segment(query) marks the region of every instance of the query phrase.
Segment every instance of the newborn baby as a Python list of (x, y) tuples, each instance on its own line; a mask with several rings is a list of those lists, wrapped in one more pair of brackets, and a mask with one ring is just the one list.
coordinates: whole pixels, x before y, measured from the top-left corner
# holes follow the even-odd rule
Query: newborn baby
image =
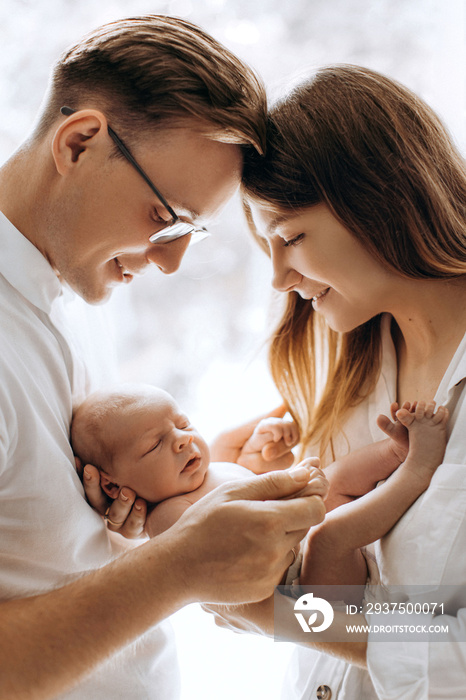
[[(74, 452), (84, 464), (92, 464), (100, 470), (102, 488), (111, 499), (116, 498), (123, 485), (133, 489), (138, 496), (157, 506), (150, 511), (145, 528), (151, 538), (173, 525), (188, 507), (221, 484), (234, 479), (251, 477), (251, 471), (237, 464), (225, 463), (210, 463), (208, 444), (191, 424), (187, 416), (168, 393), (151, 385), (138, 384), (121, 386), (115, 391), (97, 392), (89, 396), (77, 409), (72, 422), (71, 437)], [(270, 442), (276, 442), (283, 438), (290, 447), (297, 442), (297, 430), (293, 422), (271, 417), (260, 422), (242, 450), (249, 467), (249, 458)]]
[[(282, 440), (291, 448), (299, 438), (295, 423), (278, 418), (268, 418), (259, 422), (241, 452), (240, 461), (249, 468), (230, 463), (209, 463), (209, 447), (168, 393), (150, 385), (125, 385), (112, 392), (98, 392), (88, 397), (75, 413), (71, 431), (73, 449), (84, 464), (92, 464), (100, 470), (102, 488), (110, 498), (115, 499), (124, 485), (149, 503), (146, 531), (151, 538), (171, 527), (191, 505), (218, 486), (228, 481), (250, 477), (258, 454), (270, 443)], [(435, 402), (406, 402), (400, 410), (397, 404), (391, 406), (391, 418), (379, 416), (378, 425), (388, 437), (347, 455), (329, 465), (324, 476), (315, 457), (299, 463), (309, 468), (309, 481), (305, 491), (326, 498), (327, 516), (322, 523), (311, 530), (306, 542), (302, 567), (296, 569), (301, 585), (322, 584), (364, 585), (367, 575), (366, 562), (361, 548), (386, 534), (429, 485), (431, 478), (442, 461), (446, 443), (448, 411), (443, 405), (436, 409)], [(380, 488), (374, 488), (379, 481), (386, 479), (395, 472)]]

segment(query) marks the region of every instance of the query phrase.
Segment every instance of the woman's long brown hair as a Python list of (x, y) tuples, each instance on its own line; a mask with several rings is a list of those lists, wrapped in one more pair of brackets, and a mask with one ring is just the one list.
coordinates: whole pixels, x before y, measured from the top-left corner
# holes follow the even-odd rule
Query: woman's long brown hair
[[(243, 201), (253, 234), (254, 225), (248, 203), (254, 201), (281, 212), (292, 212), (324, 202), (336, 217), (382, 264), (409, 279), (454, 279), (466, 274), (466, 168), (447, 131), (433, 111), (418, 97), (402, 85), (369, 69), (350, 65), (337, 65), (320, 69), (311, 80), (300, 86), (271, 110), (268, 122), (266, 156), (261, 158), (251, 150), (247, 152), (243, 182)], [(300, 429), (303, 448), (319, 440), (323, 457), (348, 410), (364, 399), (374, 387), (380, 370), (381, 350), (380, 317), (376, 317), (348, 333), (333, 332), (312, 308), (312, 304), (293, 291), (287, 295), (285, 310), (271, 340), (269, 359), (273, 378)]]

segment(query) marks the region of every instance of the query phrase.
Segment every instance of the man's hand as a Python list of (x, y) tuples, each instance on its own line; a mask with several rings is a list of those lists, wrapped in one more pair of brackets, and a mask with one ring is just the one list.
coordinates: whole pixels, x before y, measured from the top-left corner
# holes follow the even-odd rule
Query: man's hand
[(309, 479), (310, 470), (304, 466), (289, 470), (274, 472), (244, 480), (232, 482), (219, 487), (189, 508), (172, 528), (163, 535), (175, 538), (178, 544), (173, 554), (177, 574), (193, 594), (192, 602), (242, 603), (262, 600), (271, 595), (295, 557), (293, 551), (311, 527), (321, 522), (326, 514), (322, 498), (317, 495), (299, 495), (305, 492)]
[(107, 523), (108, 529), (118, 533), (128, 539), (134, 539), (144, 536), (147, 506), (144, 500), (136, 497), (135, 492), (125, 486), (121, 489), (117, 498), (113, 501), (106, 496), (100, 485), (100, 474), (97, 468), (91, 465), (82, 466), (80, 460), (76, 458), (76, 469), (82, 479), (86, 497), (91, 507), (103, 516)]
[[(251, 467), (238, 461), (246, 444), (262, 420), (273, 418), (282, 419), (288, 410), (282, 405), (269, 413), (258, 417), (242, 425), (227, 431), (222, 432), (214, 441), (210, 448), (212, 461), (240, 463), (244, 466)], [(265, 445), (260, 452), (255, 455), (253, 471), (259, 474), (274, 470), (286, 469), (293, 464), (294, 456), (291, 450), (295, 443), (289, 445), (283, 436), (276, 442), (272, 440)]]

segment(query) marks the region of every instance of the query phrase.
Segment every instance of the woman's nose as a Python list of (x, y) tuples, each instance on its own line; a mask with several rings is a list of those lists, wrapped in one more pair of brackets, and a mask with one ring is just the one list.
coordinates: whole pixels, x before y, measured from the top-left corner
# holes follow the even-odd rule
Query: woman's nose
[(167, 243), (155, 243), (150, 245), (147, 254), (147, 259), (154, 264), (165, 274), (172, 274), (178, 270), (184, 255), (190, 243), (191, 235), (186, 235)]
[(174, 443), (174, 449), (177, 454), (181, 452), (192, 443), (194, 438), (192, 434), (188, 433), (185, 431), (179, 431), (175, 438)]
[(272, 285), (275, 290), (282, 292), (288, 292), (293, 290), (302, 279), (302, 275), (293, 268), (288, 266), (276, 256), (272, 257), (273, 268)]

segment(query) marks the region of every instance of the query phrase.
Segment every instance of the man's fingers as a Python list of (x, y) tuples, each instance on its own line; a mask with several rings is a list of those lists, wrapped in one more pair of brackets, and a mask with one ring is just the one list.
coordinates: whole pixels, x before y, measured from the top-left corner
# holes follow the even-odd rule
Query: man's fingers
[[(300, 541), (294, 536), (299, 530), (299, 537), (304, 536), (310, 527), (320, 523), (324, 519), (326, 510), (322, 497), (318, 495), (297, 496), (298, 492), (306, 487), (309, 479), (309, 471), (304, 467), (298, 467), (282, 472), (273, 472), (244, 481), (232, 482), (227, 486), (227, 496), (229, 500), (239, 500), (251, 502), (258, 513), (265, 518), (268, 513), (270, 521), (277, 527), (277, 532), (288, 533), (295, 533), (290, 539), (289, 551)], [(289, 498), (294, 494), (296, 498)]]
[(108, 528), (113, 531), (120, 532), (131, 511), (136, 495), (131, 489), (125, 487), (120, 490), (120, 492), (118, 496), (107, 509), (105, 516)]
[(100, 486), (100, 474), (97, 468), (91, 465), (85, 465), (83, 472), (83, 484), (86, 497), (91, 507), (101, 514), (104, 514), (108, 505), (108, 501)]
[(306, 466), (298, 466), (284, 471), (273, 471), (249, 480), (243, 481), (243, 480), (230, 484), (228, 492), (231, 499), (254, 500), (262, 501), (282, 499), (296, 493), (309, 483), (311, 468)]
[(290, 550), (302, 540), (308, 532), (309, 528), (322, 522), (325, 518), (326, 510), (322, 497), (318, 495), (312, 495), (289, 500), (276, 503), (277, 513), (283, 516), (287, 533), (290, 537), (291, 544)]
[(128, 539), (134, 539), (142, 537), (145, 533), (145, 524), (147, 512), (147, 507), (146, 503), (143, 499), (137, 498), (134, 503), (128, 516), (118, 531), (121, 534)]
[(108, 529), (121, 534), (128, 539), (135, 539), (144, 535), (147, 508), (144, 500), (136, 498), (136, 494), (130, 489), (126, 487), (122, 488), (118, 496), (114, 501), (110, 502), (100, 487), (100, 474), (97, 468), (91, 465), (86, 465), (82, 471), (84, 488), (86, 497), (91, 507), (105, 517)]

